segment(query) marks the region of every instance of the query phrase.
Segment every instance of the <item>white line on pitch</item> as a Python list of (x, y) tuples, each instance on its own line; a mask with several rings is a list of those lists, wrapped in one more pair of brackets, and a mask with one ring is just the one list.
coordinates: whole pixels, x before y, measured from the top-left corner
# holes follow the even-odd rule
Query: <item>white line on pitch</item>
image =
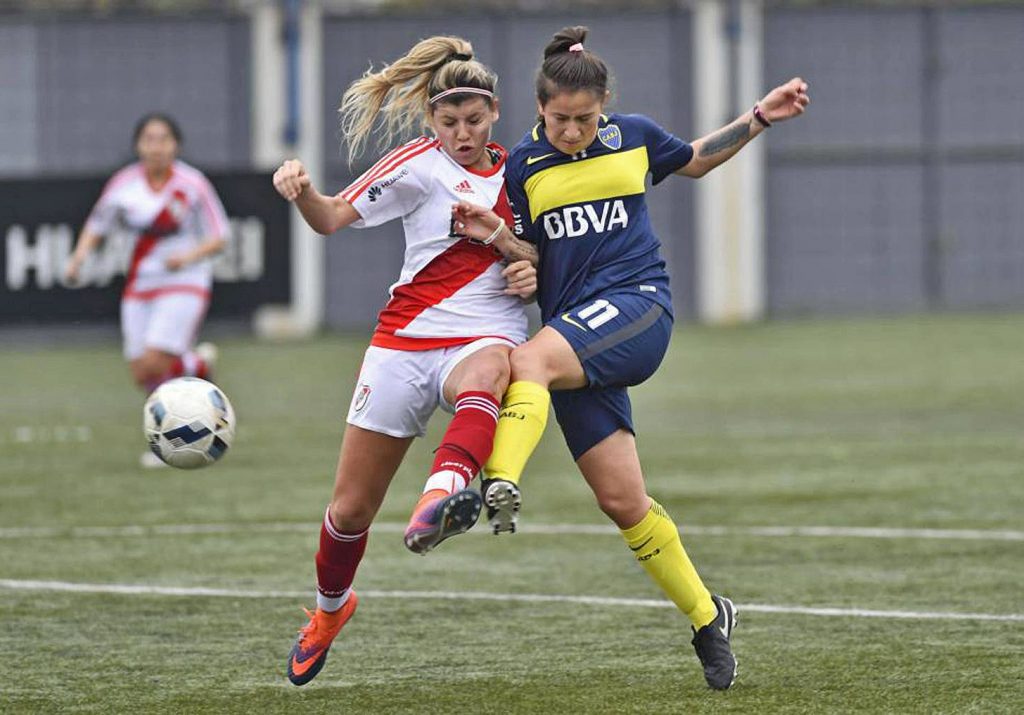
[[(952, 529), (822, 526), (714, 526), (686, 525), (681, 528), (682, 535), (782, 537), (846, 537), (853, 538), (1024, 541), (1024, 531), (1011, 530)], [(22, 527), (0, 528), (0, 539), (51, 538), (131, 537), (273, 532), (316, 533), (320, 526), (309, 522), (269, 522), (271, 523), (134, 525), (120, 526), (37, 527)], [(614, 526), (603, 524), (538, 524), (521, 525), (520, 532), (525, 534), (546, 535), (563, 534), (567, 535), (618, 534)], [(381, 522), (373, 525), (372, 530), (384, 533), (402, 533), (406, 527), (405, 523)], [(484, 529), (478, 529), (468, 533), (480, 535), (489, 533)]]
[[(11, 590), (129, 595), (143, 595), (185, 597), (212, 597), (258, 599), (281, 598), (307, 599), (311, 594), (307, 591), (261, 591), (190, 587), (152, 586), (143, 584), (97, 584), (54, 581), (0, 579), (0, 588)], [(544, 594), (509, 594), (474, 592), (359, 590), (362, 598), (441, 600), (464, 600), (532, 603), (563, 603), (602, 606), (648, 608), (675, 608), (674, 604), (662, 600)], [(829, 617), (936, 620), (963, 620), (1024, 622), (1024, 614), (1003, 614), (907, 611), (893, 611), (823, 607), (787, 606), (759, 604), (738, 604), (737, 608), (742, 612), (806, 615)]]

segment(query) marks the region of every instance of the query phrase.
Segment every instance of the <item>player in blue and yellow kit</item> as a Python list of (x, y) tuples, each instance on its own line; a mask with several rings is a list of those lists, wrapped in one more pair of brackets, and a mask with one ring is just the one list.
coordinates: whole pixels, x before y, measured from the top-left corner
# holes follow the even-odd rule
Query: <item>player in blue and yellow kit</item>
[[(495, 531), (513, 531), (519, 503), (518, 480), (542, 433), (551, 403), (572, 455), (602, 509), (616, 523), (637, 560), (693, 624), (693, 643), (710, 687), (726, 690), (735, 681), (736, 663), (729, 641), (736, 610), (729, 599), (709, 594), (683, 548), (676, 525), (666, 511), (647, 494), (635, 444), (627, 387), (643, 382), (654, 373), (666, 352), (673, 324), (669, 280), (650, 221), (645, 199), (647, 173), (655, 185), (674, 173), (698, 178), (728, 159), (772, 123), (800, 115), (808, 105), (807, 84), (798, 77), (776, 88), (733, 123), (690, 144), (674, 136), (643, 115), (603, 114), (609, 77), (602, 60), (583, 46), (587, 28), (564, 28), (547, 47), (536, 85), (540, 121), (511, 152), (506, 173), (507, 191), (516, 219), (514, 234), (537, 245), (539, 253), (538, 298), (545, 327), (511, 354), (512, 383), (506, 393), (492, 454), (485, 467), (484, 496)], [(461, 233), (500, 245), (513, 237), (493, 212), (462, 202), (452, 209)]]

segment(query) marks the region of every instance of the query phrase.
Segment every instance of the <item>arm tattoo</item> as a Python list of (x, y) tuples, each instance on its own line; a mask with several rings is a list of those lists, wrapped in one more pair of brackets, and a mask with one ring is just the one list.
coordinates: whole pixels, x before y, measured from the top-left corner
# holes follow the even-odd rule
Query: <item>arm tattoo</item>
[[(510, 262), (524, 260), (528, 260), (535, 268), (539, 262), (539, 257), (537, 249), (535, 245), (512, 235), (511, 240), (509, 240), (502, 251), (502, 255)], [(510, 233), (512, 229), (507, 229)]]
[(700, 157), (706, 157), (724, 151), (741, 144), (750, 137), (750, 123), (737, 122), (711, 135), (700, 149)]

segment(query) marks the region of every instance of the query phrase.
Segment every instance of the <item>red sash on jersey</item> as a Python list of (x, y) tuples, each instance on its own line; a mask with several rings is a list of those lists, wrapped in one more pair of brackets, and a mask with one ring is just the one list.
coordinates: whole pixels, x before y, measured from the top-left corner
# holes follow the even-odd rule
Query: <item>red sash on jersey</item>
[[(396, 331), (403, 329), (424, 311), (436, 305), (470, 283), (493, 264), (501, 260), (501, 254), (491, 247), (465, 240), (459, 240), (432, 260), (407, 283), (396, 288), (391, 299), (379, 315), (378, 323), (370, 345), (405, 350), (423, 350), (467, 344), (483, 337), (504, 337), (500, 336), (480, 336), (417, 338), (395, 335)], [(503, 185), (493, 209), (510, 227), (513, 222), (512, 211)]]
[(148, 228), (138, 238), (131, 258), (124, 291), (125, 296), (129, 295), (133, 289), (139, 267), (143, 259), (152, 252), (161, 238), (180, 231), (181, 221), (188, 209), (187, 196), (181, 189), (176, 189), (172, 193), (169, 203), (161, 210)]

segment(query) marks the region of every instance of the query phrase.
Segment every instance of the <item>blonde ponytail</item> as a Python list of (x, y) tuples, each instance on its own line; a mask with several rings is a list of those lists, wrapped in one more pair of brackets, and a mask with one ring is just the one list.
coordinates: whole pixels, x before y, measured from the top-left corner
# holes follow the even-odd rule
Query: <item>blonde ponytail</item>
[[(418, 119), (422, 128), (426, 128), (430, 109), (429, 99), (444, 90), (456, 87), (472, 87), (493, 92), (497, 79), (492, 71), (473, 59), (473, 46), (464, 39), (451, 36), (437, 36), (420, 41), (404, 56), (377, 72), (369, 70), (345, 91), (339, 109), (342, 133), (348, 146), (348, 156), (350, 164), (361, 154), (379, 118), (381, 133), (376, 144), (389, 147), (396, 138), (410, 134)], [(458, 93), (443, 100), (457, 104), (465, 99), (466, 95)]]

